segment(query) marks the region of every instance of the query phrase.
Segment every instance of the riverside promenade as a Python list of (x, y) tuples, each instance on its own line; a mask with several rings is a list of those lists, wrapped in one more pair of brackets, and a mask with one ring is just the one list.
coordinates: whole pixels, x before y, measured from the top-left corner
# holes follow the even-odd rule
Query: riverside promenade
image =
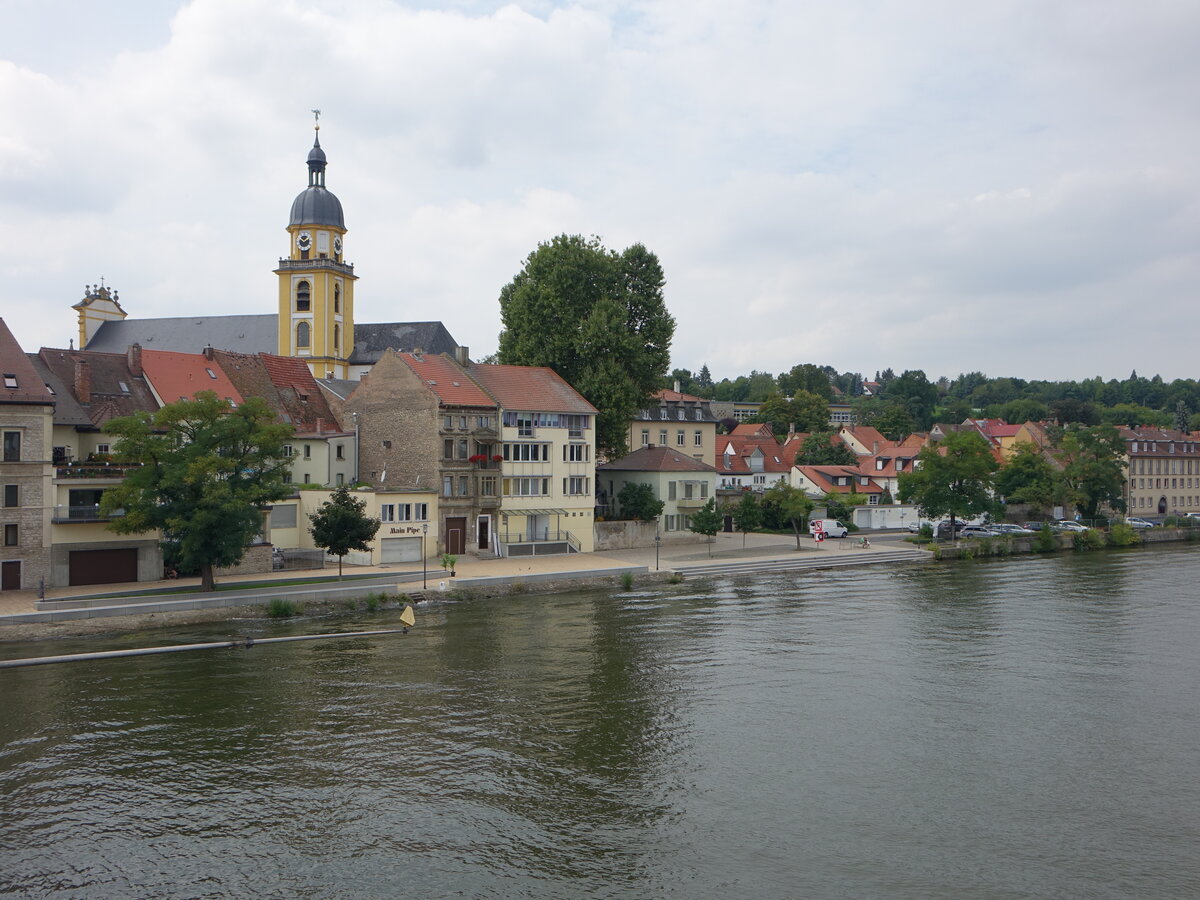
[[(338, 582), (336, 565), (320, 570), (291, 570), (252, 575), (224, 576), (216, 579), (222, 590), (214, 594), (186, 590), (199, 585), (197, 579), (47, 589), (44, 601), (33, 591), (11, 591), (0, 594), (0, 640), (13, 637), (6, 626), (48, 624), (82, 620), (169, 613), (191, 613), (265, 604), (280, 597), (301, 602), (337, 602), (381, 591), (422, 595), (429, 599), (456, 591), (501, 593), (518, 584), (524, 589), (567, 589), (572, 582), (593, 583), (622, 576), (699, 578), (756, 574), (760, 572), (922, 561), (930, 556), (902, 540), (901, 534), (871, 534), (871, 549), (861, 549), (853, 537), (816, 544), (810, 537), (802, 538), (800, 551), (793, 536), (721, 533), (711, 542), (663, 543), (657, 550), (653, 547), (579, 554), (509, 558), (460, 556), (453, 579), (430, 559), (423, 573), (420, 563), (345, 567), (346, 580)], [(303, 578), (307, 584), (289, 584)]]

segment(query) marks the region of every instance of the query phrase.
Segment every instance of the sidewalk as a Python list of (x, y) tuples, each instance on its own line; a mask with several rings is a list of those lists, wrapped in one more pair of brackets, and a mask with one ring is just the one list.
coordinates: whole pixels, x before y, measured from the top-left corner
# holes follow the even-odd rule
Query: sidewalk
[[(862, 554), (852, 538), (825, 541), (820, 545), (805, 537), (798, 552), (793, 536), (721, 533), (710, 543), (665, 543), (656, 551), (655, 547), (577, 554), (508, 558), (460, 556), (456, 566), (456, 584), (478, 579), (556, 575), (585, 578), (633, 570), (687, 573), (688, 568), (709, 568), (722, 560), (743, 565), (756, 561), (804, 560), (807, 564), (824, 558), (845, 560), (846, 554)], [(49, 588), (45, 599), (101, 597), (130, 592), (152, 593), (157, 589), (170, 590), (199, 585), (199, 578), (182, 578), (177, 580)], [(337, 566), (316, 570), (287, 570), (254, 575), (222, 576), (216, 580), (222, 585), (318, 578), (332, 586), (337, 582)], [(390, 565), (344, 567), (345, 576), (368, 575), (402, 577), (409, 583), (423, 574), (420, 562)], [(37, 591), (10, 591), (0, 594), (0, 617), (37, 612)], [(448, 573), (429, 560), (424, 568), (429, 590), (437, 590), (440, 582), (449, 581)], [(908, 544), (887, 541), (886, 536), (873, 538), (880, 549), (910, 548)]]

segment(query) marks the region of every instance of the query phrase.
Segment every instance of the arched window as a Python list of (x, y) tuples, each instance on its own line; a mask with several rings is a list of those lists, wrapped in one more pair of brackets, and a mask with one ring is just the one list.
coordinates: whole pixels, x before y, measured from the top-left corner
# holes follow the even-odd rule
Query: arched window
[(311, 303), (310, 284), (306, 281), (299, 281), (296, 286), (296, 311), (303, 312), (310, 311)]
[(310, 326), (308, 322), (301, 321), (296, 328), (296, 348), (310, 348)]
[(335, 323), (333, 327), (333, 346), (335, 350), (340, 349), (340, 325)]
[(334, 314), (341, 314), (341, 295), (340, 284), (334, 284)]

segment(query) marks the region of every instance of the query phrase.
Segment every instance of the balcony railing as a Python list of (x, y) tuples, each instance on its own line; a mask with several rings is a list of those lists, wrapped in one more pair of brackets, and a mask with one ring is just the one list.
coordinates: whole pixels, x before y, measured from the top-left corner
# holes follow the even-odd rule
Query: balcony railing
[(56, 478), (61, 480), (66, 479), (108, 479), (119, 480), (124, 478), (130, 471), (141, 468), (141, 464), (93, 463), (82, 463), (56, 467)]
[(124, 515), (124, 509), (119, 509), (107, 514), (103, 513), (98, 505), (84, 505), (80, 506), (56, 505), (52, 513), (52, 523), (76, 523), (103, 522)]
[(675, 501), (678, 508), (683, 509), (691, 509), (702, 508), (707, 502), (707, 498), (693, 497), (688, 497), (684, 498), (680, 498)]

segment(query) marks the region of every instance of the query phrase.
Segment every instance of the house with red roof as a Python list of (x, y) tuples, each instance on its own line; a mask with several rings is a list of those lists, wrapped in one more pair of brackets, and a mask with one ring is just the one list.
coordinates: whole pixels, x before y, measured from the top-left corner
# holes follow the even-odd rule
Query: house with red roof
[[(765, 491), (778, 481), (787, 479), (795, 457), (798, 441), (782, 446), (770, 431), (770, 426), (745, 424), (735, 427), (735, 433), (716, 436), (718, 487), (724, 490), (744, 490)], [(738, 429), (748, 429), (738, 434)]]
[(598, 491), (598, 506), (609, 515), (620, 516), (619, 494), (626, 484), (650, 484), (656, 498), (665, 504), (659, 519), (663, 536), (667, 537), (690, 534), (691, 517), (716, 494), (718, 474), (714, 467), (670, 447), (654, 445), (639, 448), (623, 457), (597, 467)]
[(880, 506), (884, 489), (868, 475), (862, 472), (859, 468), (851, 466), (798, 466), (793, 469), (793, 486), (805, 491), (811, 498), (821, 498), (828, 494), (849, 494), (854, 493), (866, 495), (870, 506)]

